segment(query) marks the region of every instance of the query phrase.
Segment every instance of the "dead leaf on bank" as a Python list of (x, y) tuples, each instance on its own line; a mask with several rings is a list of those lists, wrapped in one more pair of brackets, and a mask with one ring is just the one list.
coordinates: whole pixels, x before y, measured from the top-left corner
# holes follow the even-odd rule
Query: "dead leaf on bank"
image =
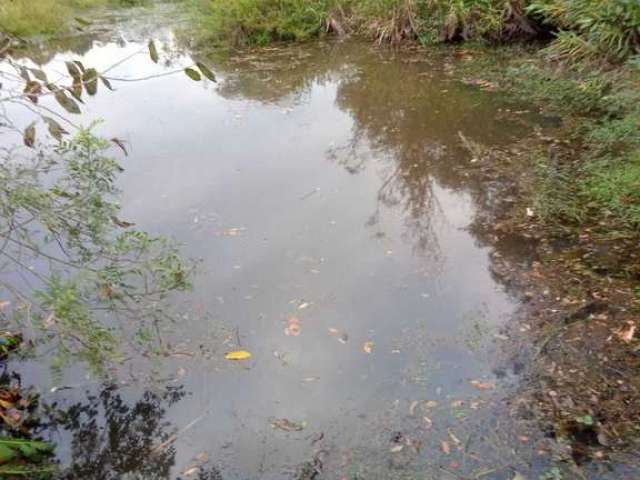
[(478, 389), (483, 390), (489, 390), (495, 388), (495, 384), (490, 382), (483, 382), (479, 380), (474, 380), (470, 382), (471, 384), (472, 385)]
[(634, 337), (636, 329), (636, 324), (632, 321), (626, 321), (627, 325), (621, 328), (616, 332), (620, 339), (625, 342), (628, 343), (632, 341)]
[(230, 360), (244, 360), (248, 359), (252, 357), (252, 355), (250, 352), (242, 350), (238, 350), (240, 351), (232, 351), (225, 354), (225, 359)]
[(374, 344), (374, 342), (370, 341), (368, 341), (364, 343), (363, 347), (363, 351), (368, 354), (371, 354), (373, 350)]
[(441, 444), (440, 444), (442, 452), (447, 455), (450, 454), (450, 446), (448, 442), (446, 441), (441, 441)]
[(272, 419), (271, 424), (272, 428), (290, 432), (298, 431), (302, 431), (306, 426), (306, 422), (295, 422), (284, 418), (280, 419)]
[(294, 316), (290, 316), (287, 320), (287, 325), (284, 331), (285, 335), (290, 336), (296, 336), (300, 335), (301, 331), (301, 323), (300, 319)]

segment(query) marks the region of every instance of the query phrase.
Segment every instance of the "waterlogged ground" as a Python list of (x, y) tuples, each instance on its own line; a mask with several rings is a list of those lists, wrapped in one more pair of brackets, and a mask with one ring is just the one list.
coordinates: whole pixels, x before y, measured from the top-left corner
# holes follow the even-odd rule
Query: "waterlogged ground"
[[(201, 260), (192, 295), (174, 300), (179, 320), (162, 327), (161, 340), (167, 354), (157, 359), (132, 358), (116, 374), (118, 387), (103, 389), (78, 366), (54, 381), (41, 361), (14, 365), (27, 384), (36, 384), (45, 400), (69, 411), (42, 433), (58, 443), (59, 461), (70, 469), (65, 478), (362, 479), (536, 478), (553, 472), (553, 451), (528, 419), (529, 407), (514, 401), (523, 361), (510, 351), (507, 324), (520, 305), (492, 273), (492, 252), (525, 264), (532, 260), (524, 241), (484, 238), (474, 226), (494, 202), (492, 184), (472, 167), (477, 160), (465, 145), (476, 142), (506, 151), (534, 127), (549, 128), (540, 117), (504, 103), (496, 94), (462, 84), (451, 72), (461, 53), (379, 50), (360, 43), (322, 43), (201, 57), (215, 72), (219, 82), (194, 82), (182, 73), (163, 75), (192, 63), (191, 52), (167, 24), (170, 12), (135, 11), (132, 19), (110, 15), (87, 33), (47, 46), (33, 57), (51, 72), (64, 72), (64, 60), (77, 59), (102, 71), (127, 57), (108, 74), (124, 81), (112, 80), (116, 92), (103, 91), (87, 100), (79, 124), (101, 119), (96, 131), (126, 140), (129, 152), (122, 181), (124, 218), (151, 232), (172, 235), (184, 245), (184, 254)], [(150, 62), (145, 44), (153, 36), (162, 52), (159, 65)], [(251, 360), (225, 361), (224, 352), (241, 349), (252, 353)]]

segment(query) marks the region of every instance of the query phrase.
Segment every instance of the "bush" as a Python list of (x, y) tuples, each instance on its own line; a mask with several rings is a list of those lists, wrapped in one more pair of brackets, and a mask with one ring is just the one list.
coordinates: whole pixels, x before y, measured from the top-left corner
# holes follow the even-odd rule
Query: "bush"
[(534, 0), (528, 9), (529, 13), (538, 16), (559, 30), (557, 39), (552, 45), (549, 51), (551, 55), (560, 59), (579, 60), (595, 60), (603, 58), (612, 61), (622, 61), (640, 51), (640, 3), (636, 0)]
[(328, 11), (328, 2), (323, 0), (199, 0), (201, 27), (206, 38), (217, 41), (223, 40), (238, 44), (247, 43), (261, 45), (280, 40), (305, 40), (316, 35), (320, 32)]

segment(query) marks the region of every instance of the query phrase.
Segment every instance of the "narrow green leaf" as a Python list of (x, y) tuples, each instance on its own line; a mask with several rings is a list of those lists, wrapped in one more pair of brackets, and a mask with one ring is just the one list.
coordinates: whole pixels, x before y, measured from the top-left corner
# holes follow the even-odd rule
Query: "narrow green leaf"
[(108, 79), (102, 76), (99, 77), (105, 87), (112, 91), (114, 90), (114, 89)]
[(159, 57), (157, 49), (153, 40), (149, 40), (148, 45), (149, 52), (151, 60), (155, 63), (158, 63), (159, 59)]
[(184, 69), (185, 72), (188, 77), (195, 81), (200, 81), (201, 79), (201, 75), (197, 71), (189, 67)]
[(215, 75), (207, 66), (200, 62), (196, 62), (196, 65), (202, 74), (208, 79), (213, 82), (217, 82)]
[(24, 92), (29, 100), (35, 104), (37, 104), (39, 95), (42, 93), (42, 87), (40, 83), (36, 81), (32, 80), (26, 83), (25, 87)]
[(44, 121), (48, 124), (48, 130), (52, 137), (61, 142), (63, 135), (68, 134), (68, 133), (58, 122), (53, 119), (49, 117), (43, 116)]
[(33, 75), (35, 78), (41, 81), (46, 83), (48, 81), (47, 76), (45, 72), (39, 69), (33, 68), (29, 68), (29, 70)]
[(58, 89), (54, 95), (56, 100), (67, 112), (75, 114), (80, 114), (81, 112), (79, 107), (77, 103), (71, 98), (66, 95), (64, 91)]
[(87, 93), (92, 96), (97, 93), (98, 85), (98, 75), (97, 71), (93, 68), (88, 68), (90, 69), (86, 69), (82, 76), (82, 80), (84, 84)]
[(35, 144), (36, 131), (35, 128), (35, 122), (32, 122), (25, 130), (23, 136), (23, 140), (25, 145), (30, 148), (33, 148)]
[(88, 26), (92, 25), (92, 22), (83, 18), (79, 17), (75, 17), (74, 19), (81, 25), (84, 26)]
[(67, 70), (70, 75), (74, 80), (82, 78), (82, 74), (76, 63), (70, 61), (66, 61), (65, 64), (67, 68)]

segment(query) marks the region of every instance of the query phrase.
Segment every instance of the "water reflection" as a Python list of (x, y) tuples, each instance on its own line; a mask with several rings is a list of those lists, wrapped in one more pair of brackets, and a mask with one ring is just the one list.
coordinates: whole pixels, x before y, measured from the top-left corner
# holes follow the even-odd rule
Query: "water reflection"
[[(142, 227), (174, 236), (184, 243), (187, 254), (203, 260), (191, 301), (202, 314), (186, 315), (162, 335), (188, 355), (163, 359), (163, 369), (183, 372), (181, 380), (191, 395), (139, 393), (140, 399), (125, 399), (114, 389), (78, 403), (59, 428), (70, 433), (64, 459), (78, 458), (65, 478), (81, 478), (92, 470), (107, 478), (170, 478), (188, 470), (190, 458), (204, 450), (216, 456), (219, 471), (211, 468), (211, 478), (250, 479), (311, 478), (322, 464), (325, 478), (401, 478), (423, 471), (447, 479), (440, 466), (456, 461), (465, 475), (500, 464), (499, 478), (513, 478), (512, 467), (522, 456), (502, 454), (514, 443), (515, 428), (499, 438), (478, 433), (485, 429), (495, 431), (508, 420), (494, 368), (497, 347), (494, 335), (516, 306), (489, 273), (490, 258), (467, 227), (491, 201), (485, 178), (469, 167), (471, 158), (461, 145), (461, 136), (495, 147), (507, 146), (522, 133), (522, 124), (505, 117), (494, 97), (462, 86), (449, 76), (448, 58), (440, 53), (377, 51), (364, 44), (319, 44), (240, 53), (230, 58), (208, 58), (220, 80), (218, 88), (195, 84), (182, 76), (161, 77), (145, 84), (118, 85), (117, 93), (91, 98), (84, 121), (101, 115), (105, 135), (128, 138), (132, 146), (122, 183), (126, 215)], [(201, 410), (214, 412), (156, 458), (149, 452), (176, 432), (163, 417), (172, 416), (174, 425), (185, 425)], [(146, 44), (132, 42), (122, 49), (115, 43), (95, 47), (86, 56), (106, 66)], [(243, 347), (253, 352), (252, 360), (241, 366), (215, 363), (226, 350)], [(211, 318), (221, 319), (238, 328), (222, 345), (213, 341)], [(164, 67), (136, 61), (113, 75), (149, 75)], [(307, 425), (302, 432), (283, 432), (270, 426), (273, 418), (286, 418)], [(284, 334), (285, 321), (291, 314), (300, 318), (302, 334), (294, 336)], [(474, 446), (474, 461), (455, 446), (451, 436)], [(472, 378), (496, 385), (499, 395), (473, 388)], [(442, 441), (449, 442), (450, 453), (443, 452)], [(375, 346), (369, 353), (363, 347), (368, 341)]]

